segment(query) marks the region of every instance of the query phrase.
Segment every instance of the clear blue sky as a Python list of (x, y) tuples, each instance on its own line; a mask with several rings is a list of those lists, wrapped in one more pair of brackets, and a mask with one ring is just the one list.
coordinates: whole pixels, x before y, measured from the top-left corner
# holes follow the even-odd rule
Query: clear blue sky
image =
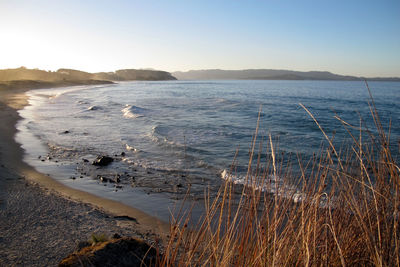
[(70, 0), (66, 1), (48, 0), (27, 1), (17, 0), (0, 0), (0, 68), (10, 68), (22, 66), (52, 70), (62, 67), (74, 68), (89, 71), (110, 71), (123, 68), (155, 68), (169, 71), (212, 68), (231, 69), (261, 68), (303, 70), (321, 70), (344, 74), (363, 76), (400, 76), (400, 0), (353, 1), (349, 0), (287, 1), (283, 0), (257, 1), (222, 0), (206, 1), (173, 1), (128, 1), (116, 0), (112, 1)]

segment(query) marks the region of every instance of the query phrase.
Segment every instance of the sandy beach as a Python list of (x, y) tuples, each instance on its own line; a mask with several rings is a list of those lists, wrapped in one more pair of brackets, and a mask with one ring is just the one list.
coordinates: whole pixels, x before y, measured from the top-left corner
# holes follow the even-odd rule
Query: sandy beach
[(74, 251), (80, 241), (85, 241), (94, 233), (103, 233), (110, 237), (115, 234), (122, 236), (131, 236), (141, 238), (151, 244), (157, 236), (162, 236), (168, 231), (168, 225), (138, 210), (115, 201), (105, 199), (77, 190), (67, 187), (36, 170), (22, 161), (24, 150), (13, 140), (16, 130), (15, 125), (20, 118), (17, 111), (28, 104), (25, 93), (28, 89), (0, 89), (0, 231), (0, 266), (14, 265), (47, 266), (57, 265), (65, 257)]

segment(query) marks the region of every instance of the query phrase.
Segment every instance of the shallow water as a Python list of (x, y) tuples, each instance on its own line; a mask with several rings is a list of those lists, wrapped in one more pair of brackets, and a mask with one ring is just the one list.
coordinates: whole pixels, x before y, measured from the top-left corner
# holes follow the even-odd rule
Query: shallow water
[[(28, 91), (30, 105), (19, 113), (24, 119), (18, 124), (19, 133), (16, 138), (28, 153), (25, 160), (43, 172), (63, 181), (67, 185), (125, 202), (148, 211), (154, 212), (164, 219), (168, 217), (165, 207), (176, 204), (175, 200), (182, 198), (190, 185), (193, 199), (202, 199), (206, 187), (216, 190), (221, 182), (221, 174), (230, 168), (238, 148), (236, 174), (238, 183), (247, 170), (248, 154), (260, 111), (260, 136), (272, 135), (276, 141), (279, 137), (279, 152), (296, 153), (306, 158), (317, 152), (324, 137), (314, 122), (298, 104), (303, 103), (316, 117), (328, 135), (341, 142), (346, 139), (347, 133), (338, 120), (334, 118), (336, 114), (352, 125), (359, 125), (361, 116), (368, 127), (374, 129), (368, 105), (369, 95), (364, 82), (321, 81), (169, 81), (165, 82), (128, 82), (104, 86), (88, 86)], [(395, 148), (400, 136), (400, 83), (390, 82), (371, 82), (369, 85), (382, 121), (386, 126), (391, 118), (391, 139)], [(97, 167), (90, 164), (99, 155), (110, 155), (115, 161), (107, 167)], [(264, 155), (269, 152), (264, 148)]]

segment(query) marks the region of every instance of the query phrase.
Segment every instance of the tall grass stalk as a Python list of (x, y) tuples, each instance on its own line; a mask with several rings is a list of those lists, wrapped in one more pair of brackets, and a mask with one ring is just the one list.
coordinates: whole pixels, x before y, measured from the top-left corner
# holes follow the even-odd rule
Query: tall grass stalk
[[(345, 266), (357, 265), (370, 266), (400, 266), (400, 233), (399, 229), (400, 203), (400, 169), (392, 154), (390, 147), (390, 133), (385, 132), (371, 96), (370, 111), (377, 130), (375, 136), (364, 124), (360, 118), (360, 126), (353, 126), (337, 117), (347, 131), (353, 143), (336, 148), (334, 143), (309, 110), (300, 104), (315, 122), (326, 140), (327, 147), (322, 146), (318, 154), (307, 160), (302, 159), (301, 155), (297, 155), (297, 161), (285, 160), (284, 155), (280, 153), (271, 136), (265, 145), (262, 138), (257, 145), (259, 119), (251, 146), (245, 186), (235, 185), (230, 177), (234, 174), (234, 166), (214, 199), (209, 192), (205, 192), (205, 214), (195, 227), (188, 227), (190, 220), (190, 211), (182, 211), (180, 216), (172, 220), (169, 240), (162, 256), (157, 263), (161, 266)], [(264, 162), (261, 156), (264, 145), (267, 147), (267, 158)], [(300, 170), (298, 175), (294, 177), (293, 164)], [(255, 188), (269, 188), (266, 192)], [(278, 176), (283, 182), (277, 182)], [(354, 128), (359, 133), (354, 135)]]

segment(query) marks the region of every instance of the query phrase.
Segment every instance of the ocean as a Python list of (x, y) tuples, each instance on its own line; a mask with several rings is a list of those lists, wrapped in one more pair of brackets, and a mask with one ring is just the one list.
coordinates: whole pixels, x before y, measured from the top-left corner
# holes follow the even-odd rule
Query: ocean
[[(324, 130), (337, 146), (343, 146), (351, 137), (336, 116), (354, 126), (362, 125), (374, 133), (374, 123), (370, 113), (370, 95), (364, 82), (352, 81), (267, 81), (240, 80), (236, 81), (176, 81), (154, 82), (122, 82), (117, 84), (34, 90), (28, 92), (30, 105), (19, 111), (22, 119), (18, 124), (18, 132), (16, 139), (26, 151), (24, 160), (41, 172), (47, 174), (71, 187), (90, 192), (97, 195), (126, 203), (167, 221), (172, 207), (177, 206), (188, 192), (192, 201), (202, 202), (206, 188), (215, 193), (232, 169), (232, 179), (237, 183), (242, 183), (248, 167), (249, 153), (259, 119), (257, 151), (261, 151), (261, 161), (271, 152), (268, 147), (270, 135), (279, 153), (307, 159), (318, 153), (325, 140), (319, 128), (302, 107), (300, 103), (309, 109)], [(393, 150), (399, 152), (400, 128), (400, 82), (370, 82), (369, 84), (375, 105), (386, 130), (390, 131)], [(108, 166), (95, 166), (91, 163), (99, 156), (110, 156), (114, 161)]]

